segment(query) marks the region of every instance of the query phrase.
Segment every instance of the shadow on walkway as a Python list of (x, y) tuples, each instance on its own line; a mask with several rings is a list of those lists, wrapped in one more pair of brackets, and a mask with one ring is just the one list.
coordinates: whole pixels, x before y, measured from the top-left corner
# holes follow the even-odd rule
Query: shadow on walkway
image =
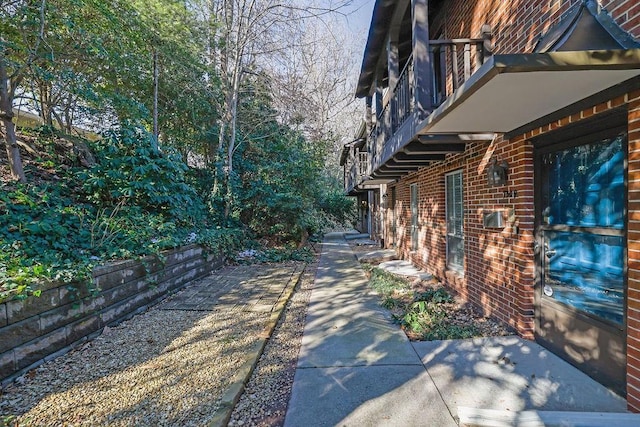
[(626, 412), (626, 401), (535, 343), (516, 337), (504, 337), (411, 343), (385, 310), (379, 305), (378, 298), (369, 287), (363, 271), (341, 233), (332, 233), (325, 237), (314, 289), (310, 300), (299, 359), (285, 425), (290, 427), (305, 426), (454, 426), (458, 425), (458, 407), (466, 407), (507, 411), (542, 410)]

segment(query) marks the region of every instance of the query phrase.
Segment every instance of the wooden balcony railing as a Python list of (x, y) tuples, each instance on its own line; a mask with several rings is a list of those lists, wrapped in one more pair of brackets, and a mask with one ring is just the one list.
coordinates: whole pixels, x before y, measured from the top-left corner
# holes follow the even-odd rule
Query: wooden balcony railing
[(433, 72), (433, 107), (435, 108), (444, 102), (463, 83), (492, 55), (491, 30), (485, 25), (482, 38), (435, 40), (429, 41), (431, 61)]
[(349, 167), (345, 174), (345, 189), (348, 193), (350, 191), (360, 184), (361, 184), (368, 172), (369, 164), (369, 153), (365, 152), (357, 152), (355, 158), (351, 159)]
[(429, 41), (429, 47), (432, 76), (432, 82), (431, 87), (416, 87), (414, 76), (414, 62), (410, 56), (400, 74), (393, 92), (384, 105), (382, 111), (378, 111), (369, 136), (367, 147), (372, 162), (376, 162), (382, 154), (385, 143), (391, 139), (414, 113), (416, 91), (430, 90), (431, 94), (431, 108), (435, 109), (444, 102), (463, 83), (492, 55), (493, 48), (491, 44), (491, 31), (489, 26), (483, 26), (482, 37), (478, 38), (442, 39)]
[(394, 90), (392, 106), (392, 127), (395, 132), (410, 116), (414, 108), (414, 85), (412, 84), (413, 80), (413, 59), (409, 58), (399, 77), (398, 81)]

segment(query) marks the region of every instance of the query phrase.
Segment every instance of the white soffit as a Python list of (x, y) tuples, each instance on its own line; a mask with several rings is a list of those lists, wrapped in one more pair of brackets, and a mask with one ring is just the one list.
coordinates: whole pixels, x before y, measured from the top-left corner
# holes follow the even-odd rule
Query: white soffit
[(377, 179), (373, 178), (360, 185), (361, 190), (362, 189), (367, 189), (369, 190), (374, 189), (378, 189), (380, 184), (386, 184), (391, 183), (395, 181), (395, 179)]
[(509, 132), (597, 93), (640, 75), (640, 50), (629, 50), (622, 54), (608, 55), (604, 62), (602, 52), (556, 52), (548, 54), (505, 55), (506, 60), (501, 64), (501, 56), (487, 63), (423, 122), (421, 134), (446, 133)]

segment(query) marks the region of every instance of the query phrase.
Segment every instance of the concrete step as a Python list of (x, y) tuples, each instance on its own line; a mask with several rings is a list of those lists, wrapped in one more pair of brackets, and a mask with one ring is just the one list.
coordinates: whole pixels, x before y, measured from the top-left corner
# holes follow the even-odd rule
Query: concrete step
[(570, 427), (574, 426), (587, 427), (635, 427), (640, 426), (640, 414), (628, 413), (602, 412), (542, 411), (535, 410), (517, 411), (512, 411), (472, 408), (458, 406), (459, 426), (464, 427)]
[(349, 232), (344, 234), (344, 238), (347, 240), (367, 239), (369, 239), (371, 235), (364, 233), (357, 233)]

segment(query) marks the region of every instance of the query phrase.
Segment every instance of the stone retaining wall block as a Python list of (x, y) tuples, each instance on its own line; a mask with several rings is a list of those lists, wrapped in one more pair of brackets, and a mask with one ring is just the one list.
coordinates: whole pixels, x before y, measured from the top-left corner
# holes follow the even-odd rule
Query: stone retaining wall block
[(64, 329), (58, 329), (53, 332), (44, 336), (38, 338), (24, 345), (15, 348), (14, 350), (16, 365), (16, 369), (21, 369), (31, 365), (51, 353), (59, 350), (67, 345), (66, 338), (66, 333)]
[(21, 345), (36, 338), (40, 335), (40, 326), (38, 317), (31, 317), (33, 318), (26, 319), (20, 322), (12, 324), (0, 329), (0, 353), (8, 351), (11, 349)]

